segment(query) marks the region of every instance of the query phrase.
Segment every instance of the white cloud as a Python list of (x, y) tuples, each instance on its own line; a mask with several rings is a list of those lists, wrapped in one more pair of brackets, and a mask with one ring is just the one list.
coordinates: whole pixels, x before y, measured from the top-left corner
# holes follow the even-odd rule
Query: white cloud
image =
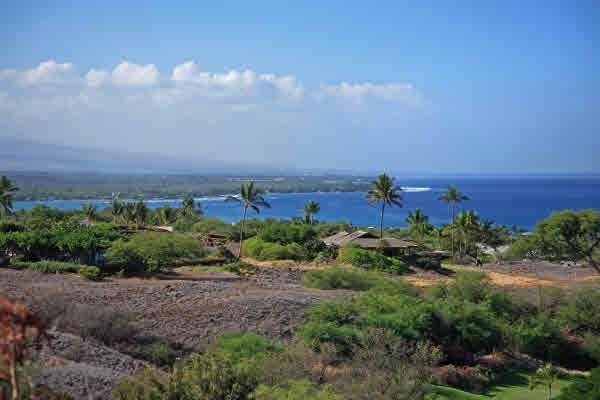
[(190, 83), (205, 87), (205, 88), (230, 92), (234, 94), (253, 95), (266, 95), (275, 93), (290, 99), (301, 99), (304, 93), (304, 89), (295, 77), (291, 76), (278, 76), (274, 74), (259, 74), (252, 70), (247, 69), (242, 71), (232, 70), (226, 73), (212, 73), (201, 71), (195, 62), (188, 61), (173, 68), (172, 75), (172, 80), (178, 83)]
[(411, 84), (401, 83), (374, 84), (369, 82), (352, 84), (345, 82), (335, 85), (323, 85), (317, 96), (320, 98), (327, 97), (350, 102), (355, 105), (360, 105), (370, 100), (400, 103), (404, 105), (415, 106), (422, 105), (423, 100), (421, 95)]
[(107, 71), (103, 70), (91, 69), (86, 73), (85, 78), (88, 85), (92, 87), (96, 87), (100, 86), (106, 82), (109, 78), (109, 74)]
[(32, 85), (46, 83), (65, 83), (74, 77), (74, 69), (72, 63), (58, 63), (52, 59), (41, 63), (37, 67), (23, 71), (20, 75), (21, 82), (27, 85)]
[(115, 67), (111, 74), (112, 81), (115, 85), (132, 86), (147, 86), (155, 84), (158, 82), (159, 74), (158, 70), (154, 64), (141, 65), (125, 61)]

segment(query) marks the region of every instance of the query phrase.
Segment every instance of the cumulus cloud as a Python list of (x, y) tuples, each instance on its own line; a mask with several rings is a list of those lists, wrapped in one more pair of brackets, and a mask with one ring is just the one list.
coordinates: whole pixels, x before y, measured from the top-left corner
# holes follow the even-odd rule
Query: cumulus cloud
[(149, 86), (157, 83), (159, 78), (159, 72), (154, 64), (141, 65), (133, 63), (127, 61), (123, 61), (114, 68), (111, 75), (112, 81), (115, 85), (132, 86)]
[(302, 86), (294, 76), (278, 76), (274, 74), (260, 74), (252, 70), (247, 69), (242, 71), (232, 70), (226, 73), (212, 73), (201, 71), (197, 64), (193, 61), (188, 61), (174, 67), (172, 73), (172, 80), (180, 84), (195, 84), (209, 89), (218, 90), (247, 95), (257, 95), (278, 94), (289, 98), (298, 100), (302, 98), (304, 91)]
[(109, 77), (109, 73), (103, 70), (91, 69), (86, 73), (85, 78), (87, 84), (92, 87), (98, 87), (108, 81)]
[(75, 71), (72, 63), (58, 63), (53, 60), (49, 60), (40, 63), (39, 65), (33, 68), (22, 71), (8, 70), (4, 70), (0, 72), (0, 76), (7, 78), (14, 78), (24, 85), (33, 85), (49, 83), (54, 84), (66, 83), (75, 78)]

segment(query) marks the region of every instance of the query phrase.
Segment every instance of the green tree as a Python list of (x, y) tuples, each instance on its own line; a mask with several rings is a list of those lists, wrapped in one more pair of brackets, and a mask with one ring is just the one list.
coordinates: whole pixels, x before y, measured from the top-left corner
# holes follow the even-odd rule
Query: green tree
[(156, 220), (159, 225), (170, 225), (176, 220), (177, 216), (177, 209), (169, 206), (164, 206), (156, 209)]
[(13, 212), (13, 205), (12, 203), (14, 192), (20, 190), (15, 186), (12, 183), (6, 176), (0, 176), (0, 217), (5, 217)]
[(459, 242), (459, 255), (463, 256), (467, 254), (471, 243), (475, 238), (478, 232), (479, 226), (479, 216), (474, 210), (470, 210), (458, 214), (455, 220), (454, 227), (457, 230), (461, 240)]
[(140, 200), (135, 203), (134, 204), (134, 220), (137, 225), (142, 225), (146, 222), (148, 215), (148, 209), (144, 201)]
[(125, 206), (124, 202), (120, 198), (120, 193), (113, 193), (112, 197), (111, 206), (111, 212), (113, 223), (117, 224), (118, 223), (122, 223), (124, 219), (125, 210)]
[[(469, 199), (467, 196), (460, 193), (456, 187), (451, 185), (438, 199), (445, 202), (450, 206), (451, 220), (451, 224), (454, 225), (455, 220), (456, 208), (457, 204), (461, 202)], [(451, 233), (451, 247), (452, 255), (454, 258), (454, 228), (452, 228)]]
[(422, 209), (415, 209), (409, 213), (405, 221), (409, 226), (410, 231), (417, 234), (421, 238), (428, 234), (432, 230), (433, 226), (429, 222), (429, 217), (423, 213)]
[(544, 367), (539, 368), (529, 379), (529, 387), (531, 391), (541, 386), (546, 388), (548, 393), (547, 398), (548, 400), (552, 400), (552, 388), (558, 378), (558, 371), (550, 363), (546, 363)]
[(305, 221), (311, 225), (315, 224), (314, 223), (314, 215), (318, 214), (320, 211), (320, 204), (312, 200), (308, 202), (307, 202), (305, 206), (304, 207), (304, 215)]
[(199, 202), (197, 205), (192, 194), (187, 194), (184, 198), (182, 202), (182, 206), (180, 210), (180, 216), (187, 218), (192, 218), (202, 214)]
[(88, 204), (84, 204), (82, 207), (82, 211), (89, 222), (94, 221), (96, 220), (98, 216), (98, 212), (97, 207), (95, 204), (89, 203)]
[(240, 247), (238, 252), (237, 259), (241, 258), (244, 230), (247, 214), (249, 208), (256, 212), (257, 214), (260, 213), (260, 207), (270, 208), (270, 204), (263, 198), (263, 191), (255, 186), (253, 180), (247, 184), (242, 184), (240, 188), (240, 193), (236, 196), (228, 196), (225, 201), (233, 201), (241, 203), (243, 212), (242, 221), (240, 228)]
[(586, 262), (597, 271), (600, 272), (600, 212), (593, 210), (574, 211), (570, 210), (564, 210), (554, 213), (548, 218), (538, 223), (533, 234), (520, 237), (511, 247), (511, 254), (516, 255), (535, 254), (536, 256), (554, 261), (565, 260), (576, 262), (582, 260)]
[(367, 193), (367, 197), (371, 206), (381, 201), (380, 219), (379, 221), (380, 229), (380, 239), (383, 239), (383, 224), (385, 208), (385, 205), (402, 207), (402, 189), (394, 185), (394, 179), (389, 177), (385, 172), (376, 178), (372, 183), (371, 189)]

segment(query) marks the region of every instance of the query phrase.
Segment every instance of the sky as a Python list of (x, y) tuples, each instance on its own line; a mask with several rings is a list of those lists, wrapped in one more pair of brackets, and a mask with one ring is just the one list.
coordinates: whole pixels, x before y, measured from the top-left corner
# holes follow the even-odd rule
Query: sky
[(386, 170), (398, 174), (435, 173), (600, 173), (600, 1), (475, 1), (355, 2), (351, 1), (155, 2), (46, 2), (4, 0), (0, 20), (0, 135), (56, 144), (112, 151), (156, 154), (204, 165), (243, 165), (286, 168), (347, 170), (365, 172)]

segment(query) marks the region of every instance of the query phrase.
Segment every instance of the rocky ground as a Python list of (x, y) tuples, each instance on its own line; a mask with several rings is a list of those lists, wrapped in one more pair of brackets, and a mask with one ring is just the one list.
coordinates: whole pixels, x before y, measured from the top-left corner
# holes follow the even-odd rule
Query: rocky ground
[(117, 381), (124, 375), (132, 373), (148, 364), (116, 350), (127, 346), (107, 346), (95, 340), (88, 325), (100, 318), (109, 319), (113, 312), (128, 315), (135, 329), (125, 341), (135, 341), (137, 336), (152, 337), (179, 345), (187, 351), (200, 351), (213, 339), (226, 332), (253, 331), (273, 338), (284, 339), (291, 336), (293, 326), (301, 321), (308, 306), (322, 298), (340, 294), (303, 288), (300, 284), (301, 272), (290, 268), (261, 268), (250, 278), (240, 278), (235, 275), (187, 272), (179, 275), (170, 275), (167, 279), (109, 278), (99, 282), (87, 281), (75, 275), (56, 275), (6, 269), (0, 269), (0, 291), (12, 298), (23, 302), (53, 321), (51, 335), (31, 373), (35, 381), (66, 392), (78, 399), (106, 399)]

